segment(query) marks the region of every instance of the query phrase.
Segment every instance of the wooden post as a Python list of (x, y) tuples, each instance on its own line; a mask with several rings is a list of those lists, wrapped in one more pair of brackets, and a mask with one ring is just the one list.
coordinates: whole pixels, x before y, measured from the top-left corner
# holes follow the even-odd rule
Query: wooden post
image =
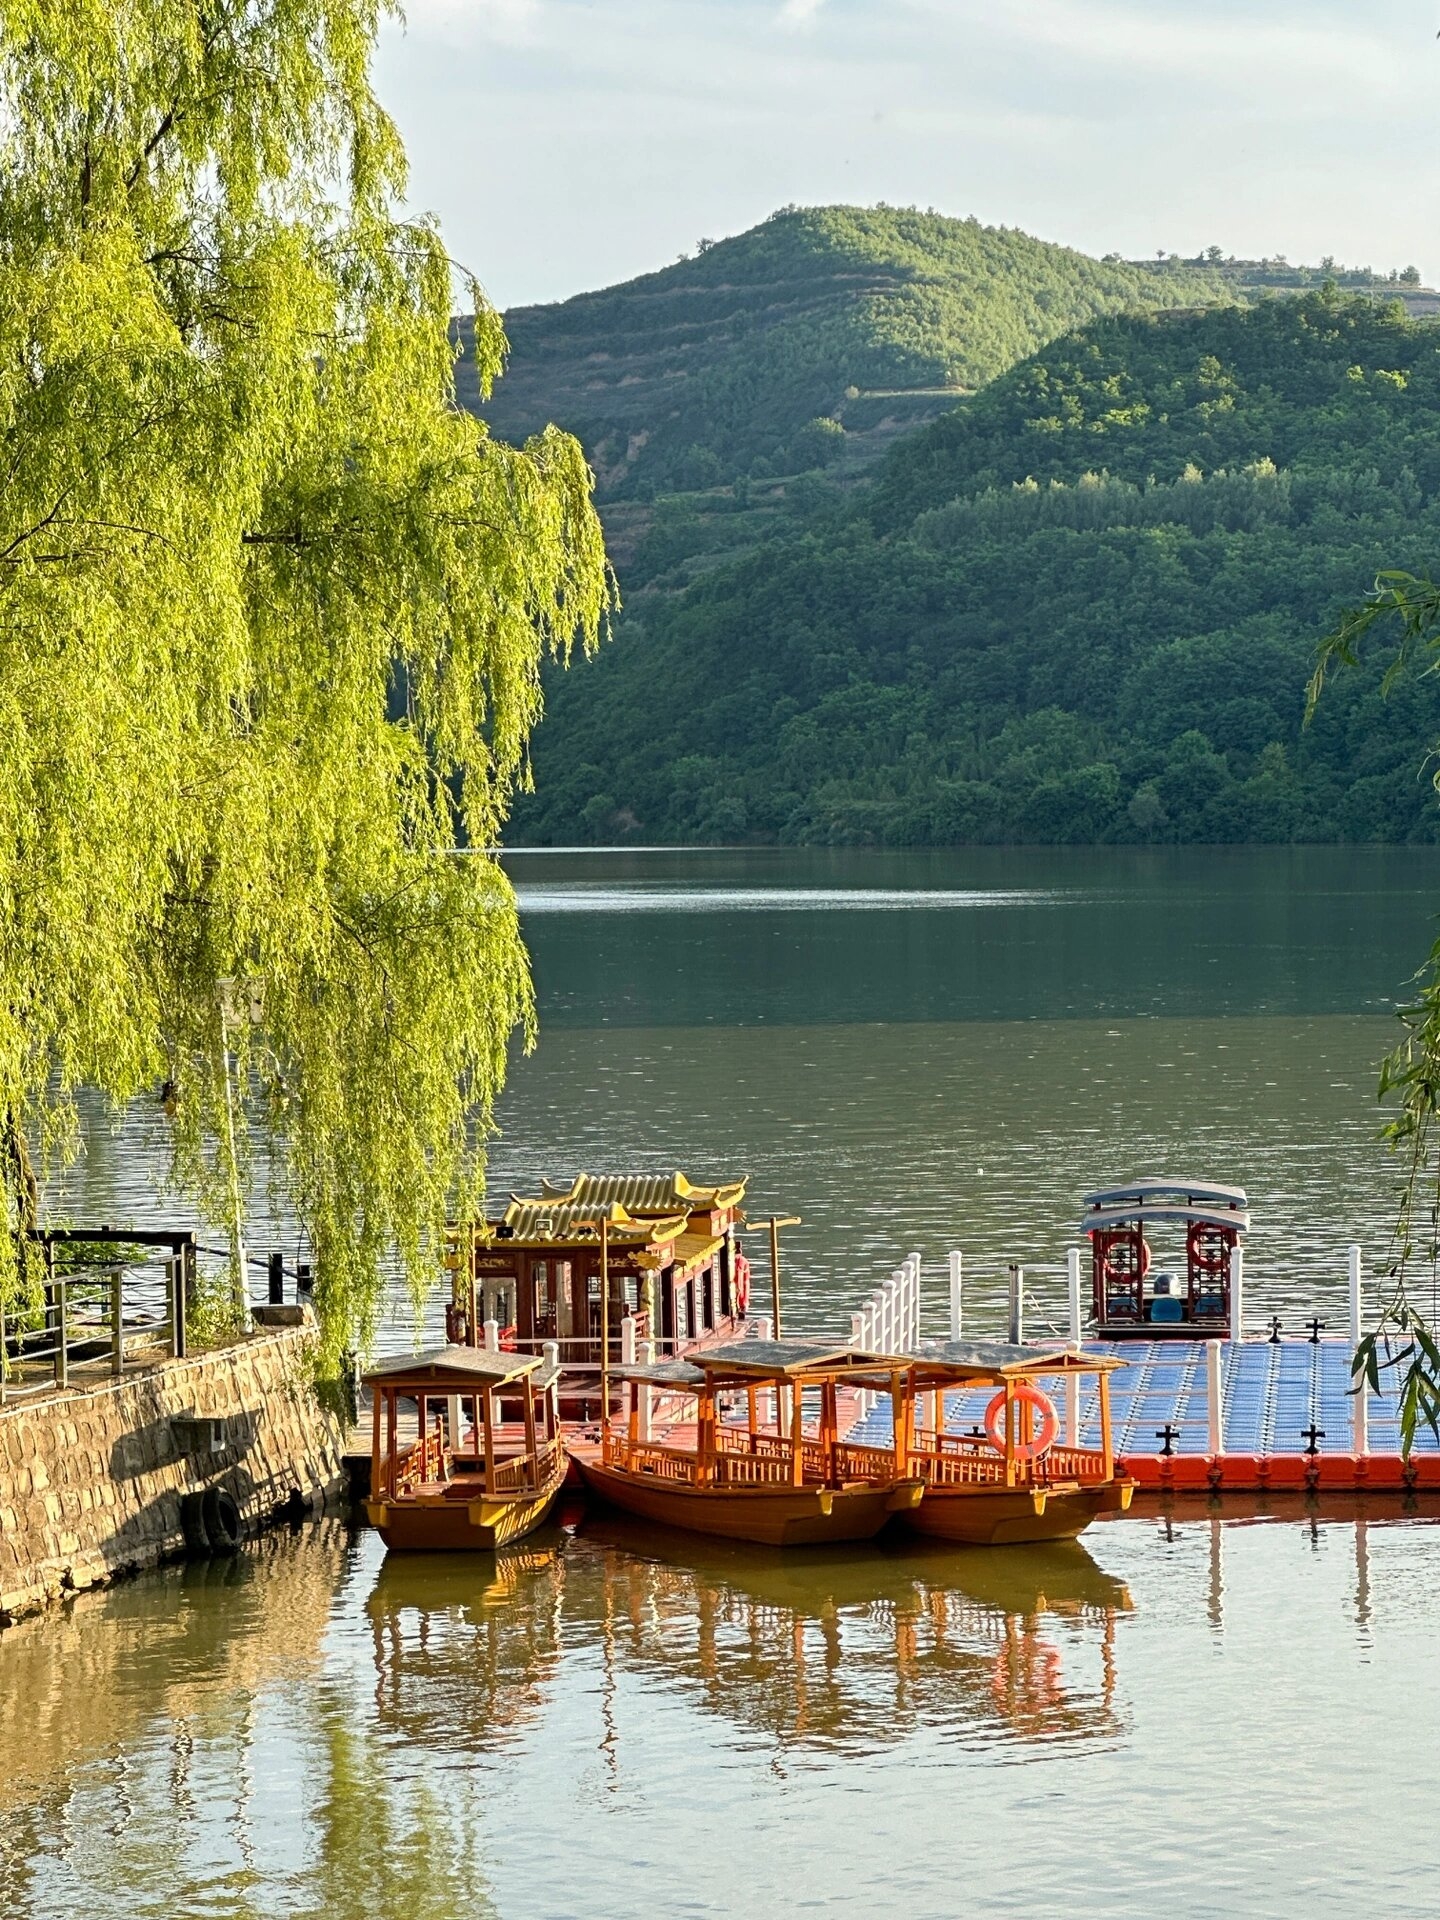
[(749, 1449), (752, 1455), (755, 1453), (755, 1444), (757, 1433), (756, 1387), (751, 1383), (746, 1387), (747, 1409), (747, 1428), (749, 1440)]
[(601, 1219), (601, 1368), (602, 1438), (609, 1419), (609, 1263), (608, 1240), (609, 1219), (606, 1213)]
[(1098, 1377), (1102, 1453), (1104, 1477), (1108, 1480), (1113, 1474), (1113, 1446), (1108, 1372), (1102, 1370)]
[(526, 1373), (523, 1377), (523, 1402), (526, 1444), (529, 1459), (528, 1478), (532, 1489), (538, 1488), (537, 1436), (534, 1401), (535, 1393), (532, 1373)]
[(707, 1385), (701, 1388), (697, 1395), (696, 1472), (697, 1485), (709, 1485), (713, 1483), (715, 1476), (715, 1397)]
[(1243, 1250), (1237, 1243), (1230, 1251), (1230, 1336), (1232, 1343), (1238, 1346), (1243, 1340)]
[(963, 1260), (961, 1250), (952, 1250), (949, 1255), (949, 1338), (956, 1342), (962, 1338), (963, 1316), (962, 1284), (963, 1280)]
[(905, 1384), (906, 1376), (899, 1371), (891, 1370), (891, 1384), (894, 1470), (897, 1477), (904, 1478), (908, 1468), (908, 1457)]
[(372, 1445), (370, 1487), (372, 1497), (377, 1500), (383, 1498), (380, 1482), (382, 1402), (385, 1397), (384, 1389), (378, 1385), (373, 1391), (372, 1406)]
[(53, 1247), (48, 1247), (47, 1256), (51, 1267), (53, 1294), (56, 1307), (56, 1321), (57, 1345), (55, 1363), (56, 1385), (62, 1388), (68, 1387), (68, 1276), (54, 1278)]
[(1008, 1376), (1003, 1383), (1004, 1399), (1005, 1483), (1008, 1488), (1016, 1485), (1015, 1439), (1015, 1407), (1013, 1382)]
[(112, 1373), (117, 1376), (123, 1374), (124, 1360), (123, 1298), (123, 1268), (116, 1267), (111, 1273), (110, 1298), (112, 1329)]
[(385, 1498), (393, 1498), (395, 1489), (398, 1417), (398, 1394), (389, 1391), (386, 1396), (387, 1418), (387, 1441)]
[[(639, 1437), (644, 1442), (650, 1441), (652, 1428), (652, 1388), (647, 1384), (640, 1384), (637, 1395), (638, 1409), (637, 1426)], [(648, 1367), (655, 1363), (656, 1344), (653, 1339), (641, 1343), (639, 1351), (640, 1362)]]
[(223, 1070), (225, 1138), (229, 1185), (232, 1286), (237, 1308), (241, 1313), (248, 1313), (247, 1259), (243, 1231), (243, 1208), (233, 1111), (234, 1104), (226, 1012), (226, 997), (235, 984), (232, 980), (220, 981), (217, 1005)]
[(772, 1316), (775, 1340), (780, 1340), (782, 1325), (778, 1230), (778, 1222), (773, 1215), (769, 1221), (772, 1279)]
[(1211, 1457), (1223, 1454), (1223, 1432), (1222, 1341), (1212, 1339), (1206, 1341), (1206, 1374), (1207, 1390), (1208, 1446)]
[(485, 1482), (487, 1492), (494, 1493), (494, 1422), (491, 1385), (487, 1382), (482, 1391)]
[(779, 1250), (779, 1230), (783, 1227), (801, 1224), (799, 1216), (779, 1217), (772, 1215), (768, 1221), (771, 1257), (773, 1338), (778, 1342), (782, 1337), (781, 1296)]
[(803, 1392), (799, 1380), (790, 1382), (791, 1406), (792, 1475), (792, 1484), (798, 1486), (803, 1484), (804, 1474), (803, 1435)]

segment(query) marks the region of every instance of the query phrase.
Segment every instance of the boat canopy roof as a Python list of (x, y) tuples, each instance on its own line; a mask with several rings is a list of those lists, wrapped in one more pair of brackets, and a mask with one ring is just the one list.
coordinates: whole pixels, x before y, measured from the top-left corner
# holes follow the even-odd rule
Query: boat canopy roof
[(579, 1174), (567, 1185), (542, 1178), (539, 1198), (544, 1202), (567, 1201), (590, 1208), (606, 1203), (616, 1203), (632, 1216), (733, 1209), (742, 1203), (749, 1177), (706, 1185), (691, 1182), (682, 1172), (659, 1174)]
[(1126, 1203), (1142, 1204), (1166, 1198), (1192, 1203), (1245, 1208), (1248, 1204), (1245, 1190), (1234, 1187), (1168, 1177), (1150, 1177), (1086, 1194), (1083, 1203), (1088, 1208), (1112, 1209)]
[(1097, 1208), (1083, 1217), (1080, 1223), (1080, 1232), (1093, 1233), (1127, 1225), (1154, 1222), (1180, 1222), (1208, 1225), (1234, 1232), (1248, 1232), (1251, 1217), (1246, 1209), (1162, 1200), (1151, 1202), (1133, 1202), (1108, 1208)]
[(957, 1379), (989, 1379), (1051, 1375), (1061, 1372), (1105, 1372), (1127, 1364), (1122, 1358), (1106, 1354), (1088, 1353), (1071, 1348), (1045, 1349), (1013, 1344), (946, 1340), (925, 1343), (913, 1357), (916, 1368), (931, 1376)]
[(532, 1375), (536, 1386), (545, 1387), (558, 1375), (558, 1365), (535, 1355), (454, 1345), (382, 1360), (364, 1374), (364, 1384), (404, 1389), (451, 1385), (460, 1391), (501, 1384)]
[(841, 1344), (793, 1340), (768, 1341), (744, 1340), (694, 1351), (687, 1359), (708, 1376), (751, 1376), (767, 1378), (794, 1377), (813, 1374), (888, 1372), (893, 1365), (905, 1366), (904, 1357), (891, 1357)]
[(653, 1386), (693, 1392), (704, 1386), (706, 1375), (687, 1360), (671, 1359), (648, 1363), (636, 1362), (614, 1364), (609, 1369), (611, 1379), (644, 1383)]

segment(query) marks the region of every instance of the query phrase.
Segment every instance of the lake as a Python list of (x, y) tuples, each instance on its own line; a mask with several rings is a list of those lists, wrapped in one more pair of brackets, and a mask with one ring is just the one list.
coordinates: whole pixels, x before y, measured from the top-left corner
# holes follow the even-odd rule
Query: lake
[[(150, 1575), (0, 1634), (0, 1853), (7, 1915), (468, 1917), (742, 1915), (852, 1908), (874, 1915), (1421, 1915), (1433, 1911), (1429, 1761), (1440, 1733), (1440, 1533), (1423, 1510), (1377, 1496), (1315, 1504), (1181, 1505), (1094, 1527), (1077, 1546), (989, 1551), (889, 1545), (784, 1560), (584, 1519), (501, 1561), (384, 1562), (376, 1537), (332, 1521), (263, 1543), (237, 1561)], [(1255, 1216), (1246, 1269), (1250, 1321), (1344, 1316), (1345, 1247), (1362, 1244), (1373, 1296), (1388, 1255), (1396, 1171), (1377, 1138), (1376, 1069), (1440, 905), (1440, 854), (1430, 850), (517, 853), (512, 859), (542, 1006), (539, 1050), (514, 1068), (491, 1164), (495, 1194), (584, 1168), (680, 1168), (698, 1180), (749, 1172), (754, 1209), (801, 1213), (784, 1246), (789, 1325), (844, 1328), (858, 1299), (913, 1247), (925, 1255), (931, 1325), (943, 1322), (945, 1252), (965, 1250), (969, 1331), (1001, 1331), (1006, 1262), (1025, 1262), (1036, 1328), (1061, 1313), (1061, 1267), (1087, 1186), (1159, 1170), (1245, 1185)], [(116, 1135), (96, 1126), (67, 1202), (93, 1219), (176, 1217), (154, 1186), (162, 1155), (154, 1114), (135, 1111)], [(294, 1226), (257, 1191), (252, 1244), (294, 1247)], [(409, 1342), (409, 1314), (397, 1307), (386, 1343)]]

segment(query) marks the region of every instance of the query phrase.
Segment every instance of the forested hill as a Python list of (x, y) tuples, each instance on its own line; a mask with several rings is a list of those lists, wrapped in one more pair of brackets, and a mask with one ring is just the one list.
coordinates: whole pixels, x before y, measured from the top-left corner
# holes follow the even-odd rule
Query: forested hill
[[(505, 439), (520, 439), (552, 420), (582, 437), (596, 469), (601, 502), (794, 474), (845, 459), (861, 462), (905, 428), (951, 404), (957, 392), (981, 386), (1050, 339), (1105, 313), (1134, 308), (1175, 307), (1231, 297), (1219, 272), (1176, 261), (1142, 265), (1094, 259), (1012, 230), (910, 210), (841, 207), (782, 210), (745, 234), (701, 246), (696, 255), (631, 282), (548, 306), (512, 309), (504, 317), (511, 348), (507, 371), (482, 410)], [(462, 397), (473, 406), (478, 399), (461, 358)]]
[(1429, 572), (1440, 549), (1440, 330), (1327, 291), (1239, 310), (1105, 320), (1048, 346), (943, 420), (900, 443), (865, 496), (628, 618), (600, 658), (553, 680), (535, 754), (537, 792), (516, 817), (520, 836), (536, 840), (709, 838), (909, 844), (975, 840), (1436, 839), (1436, 798), (1420, 764), (1440, 732), (1440, 681), (1404, 682), (1385, 700), (1370, 669), (1335, 678), (1310, 729), (1302, 729), (1304, 690), (1318, 634), (1384, 565)]

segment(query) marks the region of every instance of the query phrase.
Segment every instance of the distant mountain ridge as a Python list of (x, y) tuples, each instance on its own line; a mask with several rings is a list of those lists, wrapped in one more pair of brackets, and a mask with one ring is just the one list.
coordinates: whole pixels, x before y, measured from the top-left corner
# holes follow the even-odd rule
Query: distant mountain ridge
[(552, 420), (580, 436), (595, 466), (601, 503), (646, 501), (667, 490), (693, 491), (826, 469), (854, 471), (884, 452), (898, 434), (937, 415), (1056, 337), (1108, 312), (1191, 306), (1234, 297), (1224, 272), (1190, 263), (1105, 261), (1007, 229), (910, 209), (836, 207), (782, 209), (758, 226), (636, 280), (550, 305), (512, 309), (504, 315), (511, 357), (491, 399), (481, 403), (467, 360), (459, 364), (460, 395), (508, 439), (520, 439)]
[(1109, 316), (1054, 341), (890, 452), (870, 484), (670, 595), (643, 595), (599, 658), (552, 677), (535, 749), (536, 791), (515, 812), (517, 840), (736, 840), (905, 845), (964, 842), (1440, 840), (1440, 808), (1422, 765), (1440, 730), (1440, 679), (1417, 675), (1384, 694), (1376, 667), (1336, 675), (1308, 729), (1303, 696), (1319, 633), (1386, 565), (1430, 572), (1440, 547), (1440, 328), (1371, 301), (1326, 290), (1194, 313)]

